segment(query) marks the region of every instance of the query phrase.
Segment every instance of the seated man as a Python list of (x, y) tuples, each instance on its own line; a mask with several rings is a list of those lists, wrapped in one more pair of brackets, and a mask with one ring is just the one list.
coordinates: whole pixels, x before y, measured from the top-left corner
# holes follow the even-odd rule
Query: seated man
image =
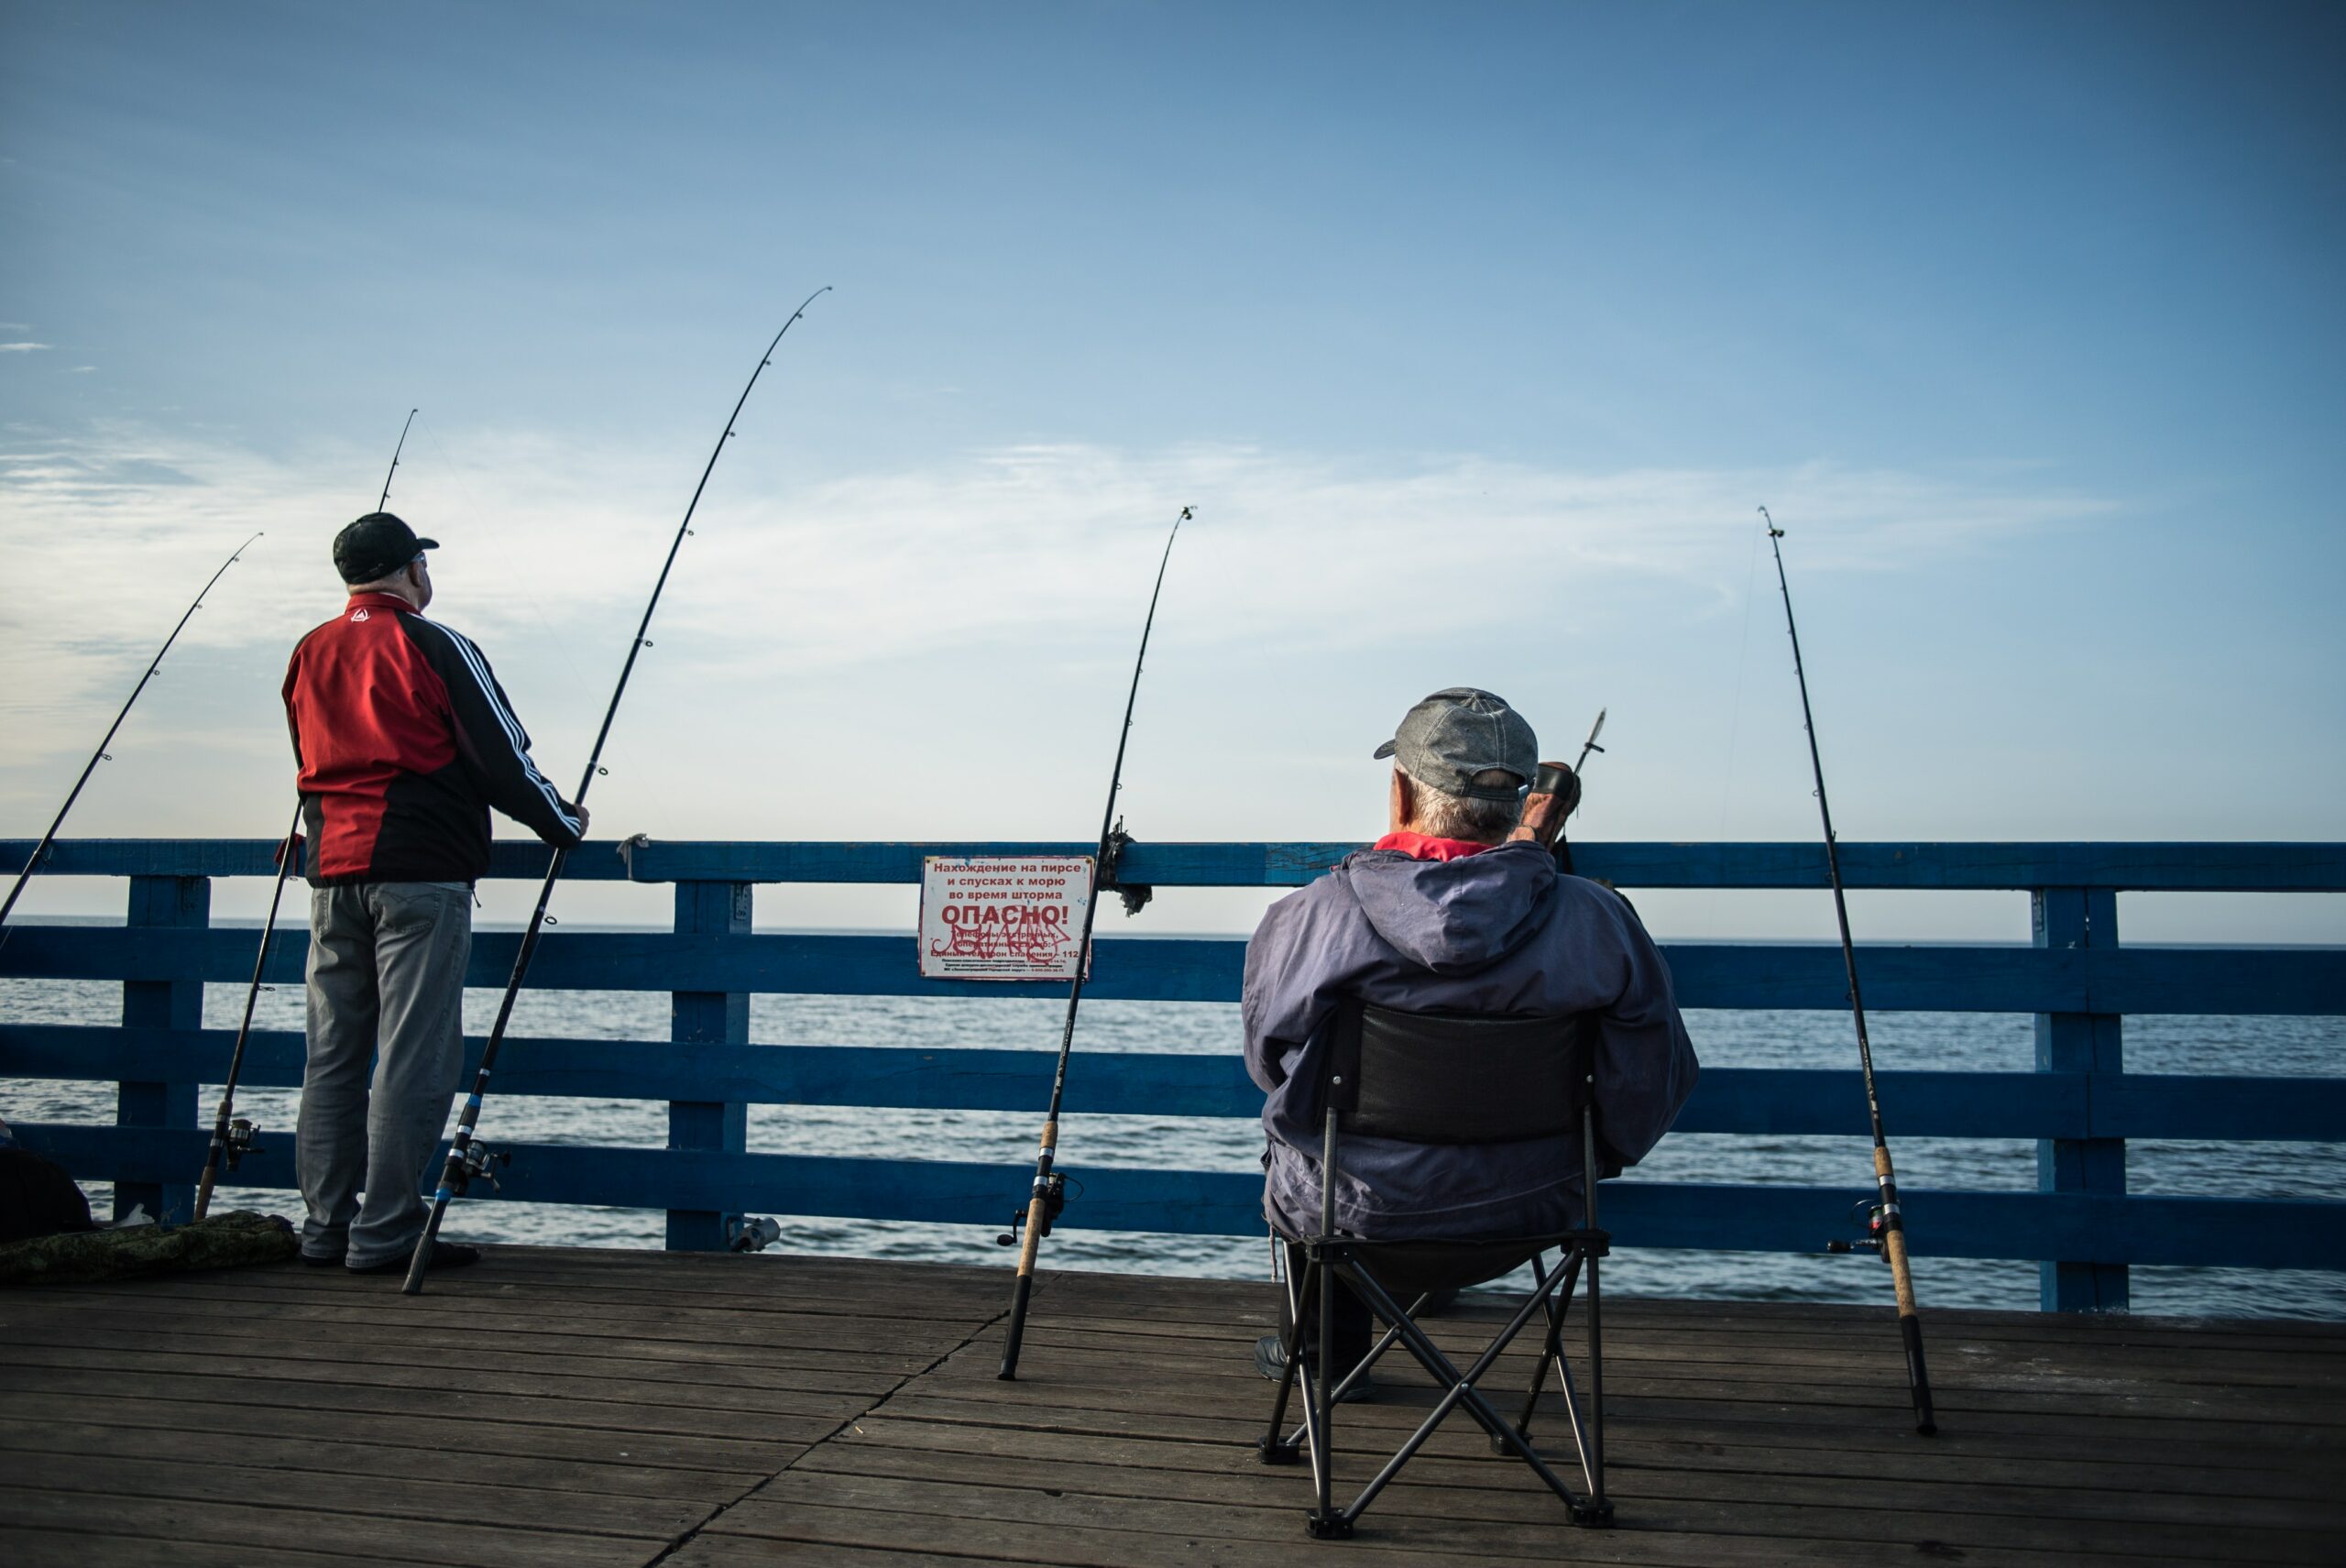
[[(1268, 909), (1247, 949), (1241, 1004), (1248, 1072), (1266, 1092), (1266, 1212), (1295, 1234), (1315, 1234), (1320, 1224), (1320, 1053), (1340, 995), (1405, 1011), (1523, 1015), (1587, 1014), (1595, 1026), (1598, 1168), (1608, 1177), (1642, 1157), (1665, 1132), (1695, 1083), (1697, 1062), (1674, 1001), (1667, 967), (1628, 902), (1604, 885), (1559, 872), (1551, 847), (1570, 803), (1525, 794), (1539, 766), (1529, 725), (1494, 694), (1452, 687), (1418, 703), (1375, 757), (1393, 757), (1387, 835)], [(1434, 1146), (1348, 1135), (1334, 1209), (1339, 1232), (1370, 1240), (1527, 1236), (1581, 1223), (1583, 1156), (1577, 1135), (1516, 1143)], [(1341, 1286), (1333, 1298), (1338, 1376), (1367, 1352), (1370, 1337), (1366, 1308)], [(1257, 1368), (1276, 1381), (1285, 1371), (1279, 1335), (1257, 1344)], [(1316, 1331), (1305, 1333), (1308, 1365), (1316, 1355)]]

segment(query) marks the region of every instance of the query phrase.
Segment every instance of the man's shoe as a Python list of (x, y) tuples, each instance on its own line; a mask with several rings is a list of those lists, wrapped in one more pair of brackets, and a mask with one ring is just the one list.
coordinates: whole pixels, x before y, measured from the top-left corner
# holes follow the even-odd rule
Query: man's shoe
[[(439, 1242), (434, 1245), (427, 1267), (431, 1272), (468, 1266), (479, 1261), (483, 1253), (479, 1247), (464, 1244)], [(410, 1267), (411, 1254), (398, 1255), (372, 1265), (351, 1266), (347, 1272), (356, 1275), (405, 1274)]]
[(345, 1262), (345, 1254), (341, 1251), (326, 1254), (313, 1254), (304, 1251), (299, 1254), (301, 1263), (312, 1267), (340, 1266)]
[[(1255, 1343), (1255, 1364), (1258, 1373), (1267, 1380), (1281, 1381), (1287, 1374), (1287, 1359), (1282, 1335), (1275, 1333), (1263, 1336)], [(1339, 1403), (1360, 1402), (1370, 1398), (1376, 1390), (1373, 1374), (1364, 1374), (1338, 1397)]]

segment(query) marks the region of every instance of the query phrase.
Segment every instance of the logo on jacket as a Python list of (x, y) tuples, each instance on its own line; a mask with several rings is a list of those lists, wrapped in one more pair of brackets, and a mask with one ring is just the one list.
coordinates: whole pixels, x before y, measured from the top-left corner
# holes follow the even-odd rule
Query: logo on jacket
[(367, 621), (369, 618), (369, 612), (365, 607), (352, 612), (349, 619), (352, 622)]

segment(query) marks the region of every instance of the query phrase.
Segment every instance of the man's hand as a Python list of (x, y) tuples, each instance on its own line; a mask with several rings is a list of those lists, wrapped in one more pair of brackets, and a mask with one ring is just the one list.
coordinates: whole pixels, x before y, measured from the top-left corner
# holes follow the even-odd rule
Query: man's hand
[(579, 830), (582, 840), (585, 837), (591, 820), (589, 809), (582, 804), (575, 805), (573, 808), (580, 823)]
[(1562, 831), (1566, 819), (1581, 800), (1582, 786), (1578, 776), (1567, 763), (1542, 762), (1532, 790), (1526, 797), (1518, 824), (1509, 836), (1509, 841), (1529, 840), (1551, 849)]

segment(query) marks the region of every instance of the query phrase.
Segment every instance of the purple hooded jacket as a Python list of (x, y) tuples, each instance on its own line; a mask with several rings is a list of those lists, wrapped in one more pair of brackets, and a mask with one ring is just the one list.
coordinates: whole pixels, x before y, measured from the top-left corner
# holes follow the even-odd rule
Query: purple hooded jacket
[[(1519, 841), (1453, 861), (1419, 861), (1397, 850), (1361, 850), (1267, 911), (1247, 949), (1242, 999), (1245, 1064), (1265, 1091), (1266, 1214), (1303, 1232), (1316, 1231), (1319, 1219), (1320, 1076), (1324, 1031), (1341, 994), (1406, 1010), (1537, 1015), (1588, 1014), (1595, 1025), (1599, 1169), (1608, 1176), (1643, 1157), (1667, 1130), (1695, 1083), (1698, 1068), (1662, 959), (1627, 901), (1597, 883), (1559, 873), (1548, 850)], [(1581, 1138), (1576, 1135), (1510, 1144), (1431, 1146), (1347, 1134), (1334, 1211), (1340, 1230), (1365, 1238), (1528, 1234), (1580, 1223)]]

